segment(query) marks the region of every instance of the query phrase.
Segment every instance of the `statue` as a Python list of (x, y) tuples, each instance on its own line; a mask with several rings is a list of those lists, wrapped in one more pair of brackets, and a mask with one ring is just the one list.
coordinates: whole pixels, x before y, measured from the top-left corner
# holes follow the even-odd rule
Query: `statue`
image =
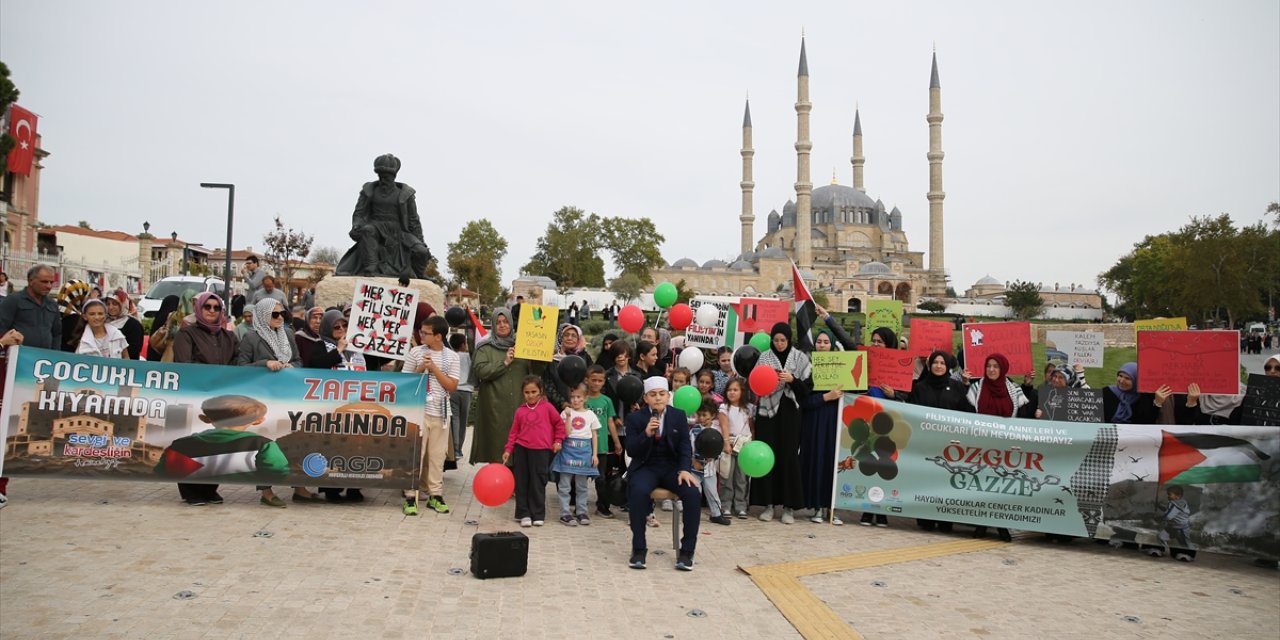
[(432, 255), (424, 240), (423, 230), (416, 208), (415, 191), (411, 186), (394, 181), (402, 162), (389, 153), (375, 159), (373, 168), (379, 179), (363, 185), (354, 210), (352, 228), (349, 235), (355, 244), (341, 259), (335, 269), (335, 274), (341, 276), (377, 276), (421, 278)]

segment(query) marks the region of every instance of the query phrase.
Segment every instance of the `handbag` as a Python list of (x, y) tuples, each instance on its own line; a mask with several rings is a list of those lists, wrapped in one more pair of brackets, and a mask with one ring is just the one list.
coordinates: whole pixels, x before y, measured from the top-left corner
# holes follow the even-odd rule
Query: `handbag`
[(745, 430), (737, 436), (733, 436), (731, 439), (732, 449), (733, 453), (739, 454), (744, 446), (752, 441), (751, 433), (747, 430)]

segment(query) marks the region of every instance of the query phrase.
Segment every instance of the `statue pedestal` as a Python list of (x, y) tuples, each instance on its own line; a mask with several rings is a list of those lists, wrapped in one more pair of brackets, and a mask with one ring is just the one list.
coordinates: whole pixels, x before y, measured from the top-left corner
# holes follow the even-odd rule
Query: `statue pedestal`
[[(315, 305), (325, 308), (340, 305), (349, 305), (352, 301), (357, 280), (370, 280), (392, 287), (399, 287), (398, 278), (388, 277), (341, 276), (328, 275), (315, 285)], [(418, 290), (421, 296), (420, 300), (429, 304), (442, 316), (445, 310), (444, 292), (440, 287), (431, 281), (420, 279), (411, 279), (408, 287)]]

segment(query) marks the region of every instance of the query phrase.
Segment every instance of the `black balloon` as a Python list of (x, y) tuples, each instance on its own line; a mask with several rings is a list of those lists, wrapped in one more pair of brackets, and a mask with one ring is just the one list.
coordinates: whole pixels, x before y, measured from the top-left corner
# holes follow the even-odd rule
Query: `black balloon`
[(458, 327), (464, 325), (467, 321), (467, 312), (461, 306), (454, 306), (447, 309), (444, 315), (448, 324), (453, 327)]
[(881, 437), (876, 440), (873, 447), (877, 455), (882, 458), (892, 456), (897, 450), (896, 443), (892, 440), (886, 437)]
[(724, 440), (722, 434), (714, 429), (708, 428), (704, 428), (695, 439), (695, 450), (699, 456), (708, 459), (714, 458), (723, 452), (724, 444)]
[(571, 390), (581, 384), (585, 379), (587, 368), (585, 360), (581, 357), (577, 355), (567, 355), (557, 365), (557, 373), (561, 381), (565, 383)]
[(615, 391), (619, 400), (625, 404), (628, 405), (638, 402), (643, 394), (643, 383), (637, 376), (631, 375), (620, 376), (615, 386)]
[(738, 375), (744, 378), (748, 378), (751, 372), (755, 367), (760, 356), (760, 351), (752, 345), (747, 344), (739, 347), (734, 353), (732, 358), (733, 366)]
[(884, 460), (879, 463), (879, 475), (885, 480), (893, 480), (897, 475), (899, 470), (896, 462), (889, 460)]
[(873, 416), (871, 425), (874, 432), (881, 435), (887, 434), (893, 429), (894, 423), (894, 419), (887, 413), (881, 412)]
[(864, 475), (869, 476), (875, 475), (879, 473), (880, 465), (879, 461), (875, 458), (869, 455), (861, 456), (857, 459), (857, 469), (861, 471)]

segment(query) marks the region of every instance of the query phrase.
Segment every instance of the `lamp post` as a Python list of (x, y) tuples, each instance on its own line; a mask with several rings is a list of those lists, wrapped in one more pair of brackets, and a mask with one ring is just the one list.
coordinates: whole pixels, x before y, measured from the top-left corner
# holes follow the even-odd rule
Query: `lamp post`
[(223, 299), (225, 305), (230, 305), (231, 267), (232, 237), (234, 210), (235, 185), (228, 183), (200, 183), (201, 188), (228, 189), (227, 236), (225, 250), (224, 294)]

